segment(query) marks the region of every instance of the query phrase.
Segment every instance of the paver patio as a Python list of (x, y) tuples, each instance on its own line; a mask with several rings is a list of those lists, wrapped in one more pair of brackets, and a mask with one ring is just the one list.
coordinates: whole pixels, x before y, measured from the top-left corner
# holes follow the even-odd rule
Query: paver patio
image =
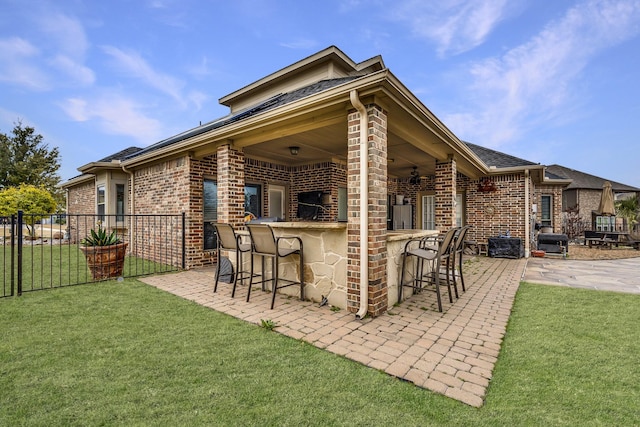
[(443, 313), (438, 312), (433, 292), (425, 292), (415, 295), (379, 317), (356, 320), (354, 314), (342, 310), (333, 312), (330, 307), (280, 296), (276, 299), (275, 309), (270, 310), (270, 293), (257, 291), (252, 293), (251, 302), (245, 302), (246, 288), (240, 287), (234, 299), (230, 297), (231, 285), (220, 284), (217, 294), (213, 294), (214, 268), (196, 269), (179, 273), (143, 278), (143, 282), (215, 310), (249, 322), (260, 324), (262, 319), (275, 321), (277, 332), (309, 343), (428, 389), (476, 407), (481, 407), (497, 360), (515, 296), (526, 265), (526, 260), (500, 259), (474, 256), (468, 259), (464, 266), (466, 290), (452, 305), (444, 294)]
[(523, 280), (533, 283), (548, 284), (588, 289), (640, 294), (640, 257), (623, 259), (595, 260), (572, 260), (541, 258), (529, 258)]

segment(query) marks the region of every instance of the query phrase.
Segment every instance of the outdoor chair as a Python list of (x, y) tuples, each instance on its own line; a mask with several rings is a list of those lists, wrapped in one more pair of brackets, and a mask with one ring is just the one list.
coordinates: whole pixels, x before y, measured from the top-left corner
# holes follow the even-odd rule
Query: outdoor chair
[[(465, 250), (465, 240), (467, 233), (471, 226), (463, 226), (456, 231), (454, 238), (454, 242), (452, 252), (451, 269), (454, 291), (455, 289), (456, 298), (458, 298), (457, 277), (459, 277), (463, 293), (466, 292), (462, 267), (464, 248)], [(456, 269), (457, 268), (458, 273), (456, 276)]]
[[(261, 279), (258, 283), (262, 284), (262, 289), (265, 290), (265, 283), (271, 282), (271, 290), (272, 294), (271, 309), (274, 308), (276, 293), (278, 289), (298, 285), (300, 286), (300, 299), (304, 300), (304, 271), (303, 248), (302, 240), (298, 237), (292, 236), (282, 236), (276, 238), (271, 227), (265, 224), (246, 224), (252, 240), (252, 256), (260, 256), (262, 262)], [(293, 255), (299, 255), (299, 280), (292, 280), (280, 277), (280, 260)], [(265, 258), (271, 258), (271, 278), (267, 277), (267, 273), (265, 263)], [(247, 302), (250, 300), (251, 288), (254, 282), (252, 277), (247, 296)], [(289, 243), (288, 247), (284, 247), (281, 243)]]
[[(242, 236), (236, 234), (234, 229), (230, 224), (220, 223), (215, 223), (214, 226), (216, 233), (218, 242), (217, 249), (217, 262), (215, 278), (214, 293), (216, 292), (221, 276), (228, 276), (230, 273), (233, 284), (231, 297), (234, 298), (238, 280), (242, 282), (246, 279), (250, 279), (254, 276), (253, 269), (253, 258), (250, 259), (249, 271), (244, 271), (244, 254), (250, 254), (252, 248), (250, 243), (242, 243)], [(223, 263), (222, 250), (231, 251), (235, 251), (235, 265), (237, 270), (234, 275), (233, 269), (223, 271)]]
[[(401, 271), (401, 276), (398, 288), (398, 302), (402, 301), (403, 287), (412, 287), (414, 294), (426, 289), (425, 284), (433, 285), (437, 298), (438, 310), (442, 312), (442, 305), (440, 287), (440, 280), (444, 269), (450, 304), (453, 303), (449, 273), (449, 269), (454, 238), (457, 228), (453, 228), (446, 232), (442, 239), (436, 241), (431, 237), (419, 239), (412, 239), (407, 242), (402, 256)], [(407, 260), (412, 257), (415, 257), (413, 278), (405, 282), (405, 275)], [(428, 265), (428, 268), (425, 272), (425, 261)]]

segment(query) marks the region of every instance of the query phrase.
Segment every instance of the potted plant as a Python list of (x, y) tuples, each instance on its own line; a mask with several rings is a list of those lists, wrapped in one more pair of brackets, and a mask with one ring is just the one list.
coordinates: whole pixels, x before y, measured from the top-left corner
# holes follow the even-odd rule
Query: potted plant
[(91, 229), (89, 235), (81, 241), (80, 249), (84, 254), (86, 258), (88, 266), (92, 274), (93, 280), (102, 280), (110, 278), (122, 276), (127, 245), (117, 234), (116, 230), (110, 233), (99, 223), (97, 229)]

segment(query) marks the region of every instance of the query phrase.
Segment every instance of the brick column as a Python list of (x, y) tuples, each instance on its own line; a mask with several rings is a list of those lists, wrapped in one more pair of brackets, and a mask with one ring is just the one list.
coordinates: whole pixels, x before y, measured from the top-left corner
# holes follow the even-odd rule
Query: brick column
[(440, 161), (436, 162), (435, 181), (435, 220), (436, 228), (440, 231), (446, 231), (451, 228), (456, 226), (456, 212), (454, 203), (456, 194), (456, 182), (457, 170), (455, 158), (451, 156), (450, 158), (442, 162)]
[[(386, 311), (388, 300), (387, 276), (386, 217), (387, 189), (387, 113), (377, 105), (367, 105), (368, 127), (367, 131), (369, 156), (368, 160), (369, 172), (367, 177), (369, 190), (368, 203), (369, 238), (367, 243), (368, 251), (368, 315), (377, 316)], [(348, 173), (347, 177), (348, 191), (348, 254), (347, 277), (347, 309), (354, 313), (358, 311), (360, 300), (360, 181), (360, 115), (356, 110), (348, 114)]]
[(245, 184), (244, 173), (244, 153), (233, 149), (230, 144), (218, 147), (217, 154), (217, 195), (218, 199), (217, 212), (218, 222), (228, 223), (237, 228), (244, 226), (244, 188)]

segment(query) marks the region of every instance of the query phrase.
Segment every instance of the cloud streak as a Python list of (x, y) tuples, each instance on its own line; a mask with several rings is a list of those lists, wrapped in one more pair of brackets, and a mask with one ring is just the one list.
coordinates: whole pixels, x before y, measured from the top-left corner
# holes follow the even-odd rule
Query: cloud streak
[(441, 56), (466, 52), (482, 44), (497, 25), (506, 17), (507, 0), (479, 0), (471, 2), (463, 0), (446, 0), (436, 1), (408, 0), (395, 4), (391, 13), (392, 19), (408, 24), (414, 34), (419, 37), (429, 40), (436, 44), (437, 53)]
[(467, 106), (475, 113), (452, 114), (444, 118), (451, 128), (462, 137), (479, 143), (497, 147), (550, 120), (555, 121), (566, 120), (563, 116), (570, 112), (575, 101), (575, 83), (591, 60), (605, 50), (639, 34), (640, 2), (636, 0), (620, 1), (591, 0), (583, 2), (568, 10), (562, 18), (549, 24), (528, 42), (510, 50), (500, 57), (491, 58), (472, 64), (470, 68), (471, 85), (464, 90), (472, 97), (472, 105)]
[(49, 41), (53, 44), (56, 52), (48, 62), (51, 66), (67, 76), (76, 84), (88, 86), (92, 85), (95, 81), (95, 73), (88, 67), (84, 64), (87, 52), (90, 48), (90, 44), (82, 24), (78, 20), (61, 13), (54, 13), (37, 19), (37, 25), (46, 36)]
[(114, 60), (117, 67), (123, 72), (131, 77), (141, 81), (150, 87), (172, 98), (178, 104), (180, 108), (186, 108), (191, 101), (198, 109), (207, 97), (206, 95), (196, 91), (192, 91), (185, 95), (184, 90), (186, 85), (184, 81), (164, 73), (159, 72), (153, 69), (144, 58), (135, 52), (127, 51), (111, 46), (103, 46), (102, 50)]
[(143, 108), (131, 99), (120, 95), (109, 94), (90, 100), (83, 98), (69, 98), (59, 105), (72, 120), (80, 122), (85, 122), (91, 120), (96, 120), (101, 130), (108, 134), (129, 136), (144, 144), (149, 144), (158, 140), (162, 134), (163, 130), (161, 123), (157, 120), (147, 117), (139, 110)]
[(5, 39), (0, 39), (0, 57), (3, 59), (0, 62), (0, 81), (26, 87), (33, 90), (48, 90), (51, 84), (50, 80), (46, 74), (35, 63), (40, 55), (40, 50), (33, 45), (29, 41), (19, 37), (13, 37)]

